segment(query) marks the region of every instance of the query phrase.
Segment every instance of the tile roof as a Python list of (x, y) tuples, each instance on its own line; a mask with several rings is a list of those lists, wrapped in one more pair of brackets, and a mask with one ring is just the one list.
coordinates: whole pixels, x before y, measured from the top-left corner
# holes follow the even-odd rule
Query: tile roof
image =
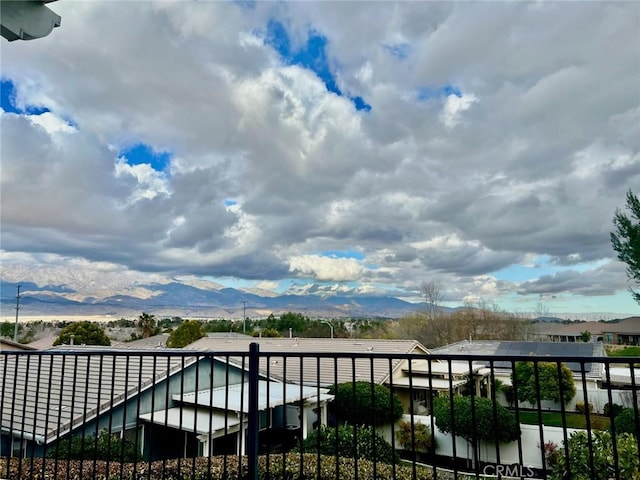
[[(307, 385), (328, 385), (356, 380), (369, 381), (381, 384), (385, 382), (393, 371), (403, 362), (403, 356), (410, 354), (423, 354), (428, 353), (427, 349), (415, 340), (393, 340), (340, 338), (336, 339), (322, 338), (208, 338), (204, 337), (184, 349), (212, 351), (219, 354), (228, 353), (248, 352), (250, 343), (258, 342), (260, 353), (269, 354), (259, 360), (261, 373), (275, 379)], [(395, 358), (350, 358), (350, 354), (372, 354), (399, 355)], [(241, 358), (234, 358), (235, 363), (241, 363)], [(335, 354), (339, 354), (341, 358), (331, 358)], [(278, 352), (288, 357), (277, 356)]]
[(539, 331), (541, 334), (552, 335), (562, 335), (579, 336), (582, 332), (587, 331), (594, 335), (602, 334), (605, 330), (608, 323), (590, 321), (592, 322), (584, 322), (564, 324), (545, 324), (544, 326), (540, 326)]
[(35, 350), (35, 348), (31, 346), (23, 344), (4, 338), (0, 338), (0, 351), (15, 350)]
[[(432, 354), (451, 354), (476, 355), (485, 357), (482, 361), (489, 367), (491, 357), (495, 355), (516, 356), (528, 356), (532, 355), (538, 358), (547, 356), (564, 357), (605, 357), (602, 342), (534, 342), (512, 341), (489, 341), (475, 340), (471, 342), (466, 340), (430, 350)], [(594, 362), (585, 363), (586, 378), (600, 378), (604, 368), (602, 363)], [(577, 362), (566, 362), (569, 367), (574, 372), (574, 376), (581, 375), (581, 365)], [(508, 370), (512, 369), (509, 362), (494, 362), (494, 368)]]
[(617, 333), (630, 334), (640, 335), (640, 316), (636, 316), (634, 317), (630, 317), (620, 321), (621, 322), (609, 322), (604, 324), (605, 326), (603, 332)]
[[(172, 374), (182, 369), (182, 357), (166, 357), (154, 363), (154, 356), (126, 355), (116, 352), (88, 348), (82, 349), (78, 348), (70, 355), (61, 354), (60, 349), (41, 352), (14, 354), (9, 352), (0, 356), (0, 370), (3, 374), (0, 385), (3, 400), (0, 409), (1, 428), (22, 431), (25, 435), (49, 442), (68, 431), (94, 418), (96, 414), (105, 412), (165, 377), (168, 373)], [(194, 363), (195, 357), (187, 357), (184, 366)]]
[(635, 316), (626, 318), (622, 320), (613, 322), (585, 322), (565, 324), (551, 324), (539, 327), (539, 332), (548, 335), (578, 335), (584, 331), (588, 331), (592, 334), (601, 334), (606, 332), (615, 333), (623, 333), (640, 334), (640, 316)]

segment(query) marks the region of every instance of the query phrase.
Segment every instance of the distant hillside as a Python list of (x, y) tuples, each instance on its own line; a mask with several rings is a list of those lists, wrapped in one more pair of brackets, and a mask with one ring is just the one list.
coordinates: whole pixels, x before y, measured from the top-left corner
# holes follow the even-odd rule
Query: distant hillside
[[(177, 283), (138, 285), (134, 291), (115, 293), (102, 298), (90, 295), (84, 295), (64, 285), (39, 286), (32, 282), (21, 282), (20, 314), (29, 316), (82, 315), (137, 316), (143, 311), (160, 316), (172, 316), (214, 318), (242, 318), (246, 301), (246, 315), (255, 318), (292, 311), (315, 317), (365, 317), (398, 318), (414, 312), (426, 309), (426, 303), (412, 303), (388, 296), (340, 296), (294, 295), (264, 296), (231, 288), (210, 289)], [(1, 281), (0, 286), (0, 305), (4, 316), (15, 309), (17, 283)]]

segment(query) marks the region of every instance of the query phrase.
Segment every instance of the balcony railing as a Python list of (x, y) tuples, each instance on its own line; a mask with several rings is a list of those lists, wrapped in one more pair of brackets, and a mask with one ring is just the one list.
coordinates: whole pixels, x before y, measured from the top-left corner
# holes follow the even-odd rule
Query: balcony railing
[[(156, 349), (139, 351), (75, 347), (71, 350), (0, 352), (1, 383), (0, 478), (216, 479), (379, 478), (417, 479), (438, 478), (639, 478), (640, 374), (632, 358), (491, 356), (360, 353), (262, 353), (254, 342), (249, 352), (224, 352)], [(349, 383), (353, 405), (338, 404), (339, 384)], [(513, 371), (522, 368), (530, 375), (510, 385)], [(508, 438), (504, 421), (515, 419), (515, 433)], [(384, 385), (391, 394), (380, 398), (376, 385)], [(568, 377), (563, 366), (570, 365)]]

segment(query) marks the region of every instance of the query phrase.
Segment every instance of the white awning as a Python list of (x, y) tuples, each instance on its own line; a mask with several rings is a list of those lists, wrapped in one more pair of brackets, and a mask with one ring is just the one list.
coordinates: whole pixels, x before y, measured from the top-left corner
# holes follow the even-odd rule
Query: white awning
[(418, 359), (411, 361), (411, 371), (408, 366), (403, 368), (402, 371), (408, 374), (410, 371), (412, 375), (446, 375), (459, 376), (468, 375), (472, 373), (476, 374), (482, 369), (484, 365), (477, 363), (473, 363), (469, 366), (469, 362), (461, 361), (454, 361), (448, 362), (437, 360), (430, 360)]
[[(258, 398), (258, 409), (263, 410), (304, 400), (308, 405), (312, 400), (317, 403), (329, 400), (333, 398), (326, 389), (322, 388), (303, 386), (270, 381), (259, 381)], [(248, 401), (248, 383), (244, 383), (211, 389), (203, 390), (196, 392), (172, 395), (173, 400), (188, 404), (231, 411), (248, 413), (249, 408)]]
[(210, 435), (214, 438), (239, 431), (240, 420), (237, 415), (233, 413), (224, 414), (224, 412), (205, 409), (196, 409), (192, 407), (184, 407), (182, 408), (171, 408), (167, 410), (162, 410), (140, 415), (141, 419), (158, 425), (195, 433), (199, 435)]

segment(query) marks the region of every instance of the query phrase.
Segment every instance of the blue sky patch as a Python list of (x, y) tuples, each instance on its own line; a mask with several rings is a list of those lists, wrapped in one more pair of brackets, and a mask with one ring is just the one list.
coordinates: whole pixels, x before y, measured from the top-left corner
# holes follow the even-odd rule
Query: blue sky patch
[(14, 83), (10, 80), (3, 79), (0, 83), (0, 107), (7, 112), (20, 114), (39, 115), (46, 112), (51, 111), (45, 107), (28, 105), (24, 111), (16, 106), (16, 92)]
[(289, 35), (283, 23), (273, 19), (268, 22), (265, 43), (273, 48), (278, 52), (285, 63), (289, 65), (297, 65), (313, 71), (324, 83), (328, 91), (350, 99), (358, 111), (371, 111), (371, 106), (360, 96), (351, 97), (343, 94), (338, 85), (330, 67), (330, 63), (326, 53), (327, 37), (313, 30), (309, 31), (306, 45), (296, 50), (293, 49)]
[(163, 171), (169, 165), (171, 156), (169, 152), (155, 152), (149, 145), (139, 143), (128, 149), (121, 151), (118, 156), (120, 157), (125, 156), (128, 164), (132, 165), (149, 164), (155, 171)]
[(226, 199), (224, 202), (225, 206), (228, 207), (235, 206), (237, 203), (237, 201), (230, 199)]
[(346, 250), (342, 251), (336, 250), (330, 250), (328, 251), (324, 251), (319, 254), (322, 256), (336, 258), (351, 258), (359, 260), (363, 260), (366, 256), (361, 252), (353, 250)]
[(234, 0), (233, 3), (234, 3), (242, 8), (250, 10), (256, 9), (255, 8), (257, 0)]
[(370, 110), (371, 112), (371, 105), (365, 102), (363, 98), (359, 96), (357, 96), (351, 98), (356, 108), (356, 110), (369, 112)]
[(387, 44), (383, 45), (383, 48), (396, 58), (403, 60), (407, 58), (410, 52), (411, 48), (410, 44), (406, 43), (399, 43), (397, 44)]
[(463, 95), (461, 90), (457, 87), (453, 85), (446, 85), (439, 87), (423, 87), (418, 90), (417, 97), (419, 101), (425, 101), (434, 98), (447, 97), (451, 95), (454, 95), (460, 98)]

